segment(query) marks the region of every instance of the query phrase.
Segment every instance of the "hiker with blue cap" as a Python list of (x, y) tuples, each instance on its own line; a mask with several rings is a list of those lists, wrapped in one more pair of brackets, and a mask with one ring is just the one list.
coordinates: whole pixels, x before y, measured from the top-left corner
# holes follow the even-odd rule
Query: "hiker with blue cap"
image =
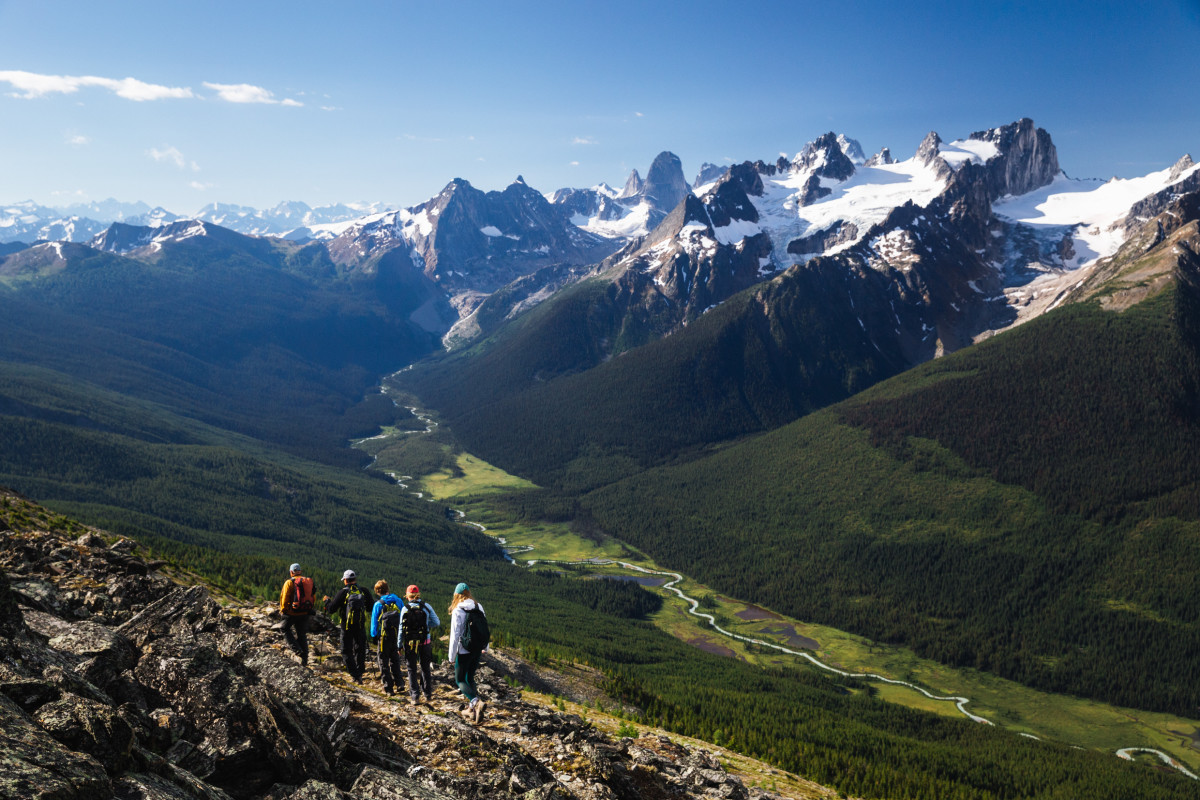
[(284, 618), (281, 628), (288, 645), (299, 657), (303, 665), (307, 666), (309, 654), (307, 634), (310, 617), (314, 610), (314, 587), (312, 578), (303, 576), (300, 563), (293, 563), (289, 569), (289, 578), (283, 585), (280, 598), (280, 611)]
[(455, 669), (455, 679), (460, 691), (470, 704), (461, 712), (468, 721), (478, 724), (482, 722), (487, 704), (478, 694), (475, 679), (475, 673), (479, 665), (481, 656), (490, 642), (490, 630), (482, 606), (473, 599), (469, 586), (465, 583), (459, 583), (455, 588), (453, 599), (449, 607), (451, 619), (448, 659)]

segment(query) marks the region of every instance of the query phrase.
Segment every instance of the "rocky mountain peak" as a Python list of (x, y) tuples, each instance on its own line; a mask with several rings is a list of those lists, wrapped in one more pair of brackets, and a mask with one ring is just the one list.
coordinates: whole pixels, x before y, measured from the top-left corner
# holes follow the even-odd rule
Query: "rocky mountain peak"
[(860, 165), (864, 164), (866, 157), (861, 145), (857, 140), (848, 137), (840, 133), (837, 137), (837, 143), (841, 151), (850, 161), (856, 165)]
[(870, 167), (894, 164), (895, 160), (887, 147), (883, 147), (879, 152), (873, 155), (866, 161), (864, 165)]
[[(843, 182), (855, 173), (855, 163), (843, 152), (842, 141), (853, 142), (833, 132), (828, 132), (812, 142), (808, 143), (792, 162), (792, 169), (796, 171), (811, 171), (814, 176), (824, 177)], [(861, 148), (853, 141), (856, 150), (861, 156)]]
[(490, 797), (565, 798), (748, 798), (752, 793), (709, 752), (654, 735), (615, 739), (581, 717), (529, 702), (515, 685), (562, 693), (553, 677), (502, 651), (489, 652), (477, 677), (489, 707), (481, 724), (464, 722), (448, 665), (437, 666), (433, 700), (412, 708), (383, 693), (370, 673), (362, 686), (349, 682), (341, 665), (330, 621), (318, 614), (310, 628), (311, 667), (306, 667), (281, 646), (276, 607), (247, 605), (225, 596), (220, 606), (205, 587), (176, 572), (171, 579), (158, 572), (166, 565), (138, 557), (136, 545), (69, 522), (72, 539), (43, 531), (0, 532), (0, 759), (0, 796), (91, 800), (101, 797), (226, 800), (392, 800), (397, 797), (448, 800)]
[(649, 169), (642, 190), (643, 197), (655, 208), (667, 212), (675, 208), (690, 192), (679, 157), (670, 152), (664, 151), (655, 158)]
[(1184, 154), (1172, 167), (1169, 178), (1171, 182), (1178, 181), (1182, 174), (1196, 165), (1190, 154)]
[(994, 199), (1008, 194), (1020, 195), (1049, 184), (1059, 172), (1056, 149), (1049, 134), (1043, 129), (1036, 127), (1030, 118), (1023, 118), (1011, 124), (971, 134), (968, 140), (985, 141), (995, 144), (1003, 158), (988, 161), (986, 165), (990, 173), (989, 188)]
[(641, 195), (643, 188), (643, 182), (637, 170), (633, 168), (621, 192), (617, 195), (617, 199), (625, 199), (635, 197)]
[(935, 131), (931, 131), (922, 141), (918, 147), (915, 156), (920, 162), (929, 165), (940, 156), (940, 146), (942, 142), (941, 138)]

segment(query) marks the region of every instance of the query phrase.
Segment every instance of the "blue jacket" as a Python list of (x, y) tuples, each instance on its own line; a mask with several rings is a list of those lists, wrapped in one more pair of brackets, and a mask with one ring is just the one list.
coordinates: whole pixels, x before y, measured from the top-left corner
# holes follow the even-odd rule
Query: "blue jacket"
[(403, 610), (405, 601), (393, 593), (389, 593), (381, 596), (374, 606), (372, 612), (370, 630), (370, 636), (373, 638), (379, 636), (380, 632), (379, 625), (379, 621), (383, 608), (386, 603), (394, 603)]
[[(427, 617), (427, 627), (430, 632), (435, 628), (440, 627), (440, 621), (436, 613), (428, 602), (418, 598), (415, 602), (421, 603), (425, 610)], [(403, 630), (404, 620), (409, 608), (407, 601), (401, 603), (400, 622), (400, 629)], [(427, 644), (431, 641), (431, 636), (426, 638), (424, 643)]]

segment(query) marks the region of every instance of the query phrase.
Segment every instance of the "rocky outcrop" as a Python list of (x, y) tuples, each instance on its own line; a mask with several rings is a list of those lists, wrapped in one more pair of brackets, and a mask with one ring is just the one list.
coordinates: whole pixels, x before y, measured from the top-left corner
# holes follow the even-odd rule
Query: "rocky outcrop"
[(1051, 183), (1059, 171), (1056, 149), (1048, 132), (1035, 126), (1031, 119), (1023, 118), (1014, 123), (985, 131), (972, 133), (968, 140), (989, 142), (995, 144), (1001, 157), (989, 159), (985, 165), (989, 194), (993, 200), (1008, 195), (1021, 195)]
[(479, 674), (480, 689), (489, 702), (489, 717), (478, 727), (461, 721), (459, 698), (446, 665), (437, 667), (434, 701), (418, 708), (398, 703), (372, 685), (353, 685), (345, 679), (328, 624), (317, 624), (310, 638), (314, 656), (311, 670), (282, 648), (272, 608), (217, 603), (205, 587), (178, 583), (155, 571), (159, 564), (138, 558), (130, 541), (110, 545), (92, 532), (72, 542), (47, 532), (0, 532), (0, 798), (185, 800), (389, 800), (396, 798), (451, 800), (500, 797), (596, 799), (750, 797), (740, 780), (727, 774), (712, 755), (654, 736), (614, 740), (583, 719), (526, 702), (512, 685), (527, 666), (511, 655), (487, 659)]
[(642, 193), (651, 206), (665, 213), (669, 213), (690, 193), (679, 157), (669, 152), (662, 152), (653, 161), (648, 172)]

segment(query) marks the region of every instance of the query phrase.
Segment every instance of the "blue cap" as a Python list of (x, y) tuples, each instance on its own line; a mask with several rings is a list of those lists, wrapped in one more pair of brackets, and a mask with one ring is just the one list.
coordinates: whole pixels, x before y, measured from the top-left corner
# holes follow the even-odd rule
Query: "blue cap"
[(455, 594), (463, 594), (469, 592), (469, 586), (465, 583), (460, 582), (455, 588)]

